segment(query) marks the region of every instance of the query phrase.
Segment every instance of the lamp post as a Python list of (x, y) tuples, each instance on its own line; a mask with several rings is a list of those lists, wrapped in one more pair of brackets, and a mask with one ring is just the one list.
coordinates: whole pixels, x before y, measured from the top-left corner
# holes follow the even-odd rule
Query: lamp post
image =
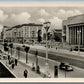
[(78, 52), (80, 56), (80, 40), (81, 30), (79, 30), (77, 31), (78, 37)]
[(46, 65), (45, 70), (46, 68), (45, 72), (47, 73), (44, 74), (48, 75), (49, 73), (48, 74), (49, 70), (48, 59), (48, 36), (47, 38), (49, 27), (50, 29), (51, 22), (45, 22), (44, 25), (44, 27), (46, 31), (46, 62), (45, 67)]

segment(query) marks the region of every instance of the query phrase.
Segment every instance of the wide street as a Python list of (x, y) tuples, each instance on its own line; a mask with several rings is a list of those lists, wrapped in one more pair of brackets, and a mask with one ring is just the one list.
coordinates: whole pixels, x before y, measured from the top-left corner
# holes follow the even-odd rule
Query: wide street
[[(84, 60), (83, 62), (84, 57), (84, 53), (82, 52), (80, 52), (80, 57), (78, 53), (79, 52), (72, 51), (72, 52), (68, 50), (60, 49), (56, 50), (55, 48), (49, 48), (48, 51), (48, 58), (56, 61), (63, 62), (67, 62), (71, 64), (72, 65), (74, 65), (81, 68), (84, 68)], [(31, 45), (30, 48), (30, 49), (29, 53), (34, 54), (35, 54), (35, 51), (38, 50), (38, 55), (42, 57), (47, 57), (45, 56), (46, 48), (42, 46), (33, 45), (35, 46)], [(18, 45), (22, 47), (22, 44), (17, 44), (18, 47)], [(24, 44), (27, 46), (28, 46), (30, 45)]]
[[(56, 51), (55, 49), (51, 49), (51, 51), (49, 48), (49, 56), (54, 56), (52, 55), (56, 56), (57, 60), (56, 58), (57, 61), (51, 60), (50, 59), (48, 60), (49, 66), (49, 71), (51, 75), (52, 79), (54, 76), (54, 68), (55, 64), (57, 66), (59, 66), (60, 62), (57, 62), (61, 60), (59, 59), (62, 59), (62, 62), (67, 60), (67, 57), (70, 58), (69, 60), (71, 59), (72, 60), (68, 62), (72, 62), (73, 63), (72, 66), (74, 70), (75, 71), (66, 72), (66, 77), (69, 78), (83, 78), (84, 76), (84, 69), (77, 67), (75, 67), (80, 65), (77, 64), (83, 65), (84, 64), (79, 63), (79, 61), (83, 60), (81, 61), (83, 61), (84, 57), (83, 59), (83, 56), (79, 57), (80, 56), (76, 55), (77, 53), (76, 52), (72, 52), (66, 50), (65, 51), (68, 51), (66, 52), (67, 53), (63, 52), (64, 50), (60, 50), (60, 49)], [(43, 53), (46, 51), (44, 50), (45, 48), (42, 49), (42, 46), (37, 46), (39, 47), (35, 46), (31, 46), (31, 50), (35, 50), (38, 49), (40, 53), (41, 52), (43, 52), (40, 54), (43, 55), (45, 56), (41, 57), (39, 55), (38, 58), (38, 63), (40, 67), (40, 71), (44, 73), (45, 71), (45, 58), (42, 58), (46, 56), (44, 55), (46, 54), (41, 54)], [(35, 55), (33, 54), (28, 54), (28, 66), (32, 66), (32, 64), (33, 62), (35, 66), (36, 64)], [(26, 53), (22, 51), (20, 51), (20, 57), (19, 61), (20, 61), (26, 64)], [(58, 72), (58, 78), (65, 78), (65, 71), (59, 69)], [(18, 58), (18, 55), (15, 56), (14, 51), (13, 49), (13, 56), (16, 58)], [(78, 63), (78, 64), (74, 62), (77, 60), (76, 59), (77, 59)], [(74, 63), (77, 65), (75, 66), (73, 66)], [(72, 61), (73, 58), (74, 59), (75, 59), (75, 61)], [(60, 54), (58, 53), (63, 53), (65, 54)], [(65, 57), (63, 58), (63, 60), (61, 56)], [(68, 54), (67, 52), (69, 52)], [(72, 53), (72, 54), (69, 54), (71, 53)], [(74, 53), (74, 55), (72, 55), (73, 54)], [(80, 67), (82, 67), (81, 65)], [(71, 57), (68, 57), (69, 56)]]

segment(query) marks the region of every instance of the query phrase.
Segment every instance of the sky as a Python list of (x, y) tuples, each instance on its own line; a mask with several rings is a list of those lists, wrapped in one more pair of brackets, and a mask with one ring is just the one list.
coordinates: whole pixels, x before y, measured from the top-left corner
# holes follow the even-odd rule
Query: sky
[(62, 21), (67, 19), (69, 17), (77, 15), (84, 14), (84, 10), (83, 10), (84, 8), (82, 7), (0, 7), (0, 33), (2, 30), (3, 26), (7, 26), (11, 27), (16, 25), (25, 24), (31, 23), (42, 24), (47, 21), (50, 21), (51, 22), (51, 26), (50, 30), (55, 29), (62, 29)]

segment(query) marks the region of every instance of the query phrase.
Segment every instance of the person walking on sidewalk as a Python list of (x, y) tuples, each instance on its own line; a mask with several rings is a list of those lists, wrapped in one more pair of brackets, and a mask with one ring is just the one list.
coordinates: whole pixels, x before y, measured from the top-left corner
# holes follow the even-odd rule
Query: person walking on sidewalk
[(57, 51), (57, 46), (56, 49)]
[(32, 71), (35, 71), (35, 67), (33, 62), (32, 65)]
[(15, 59), (15, 64), (17, 67), (17, 59)]
[(27, 78), (28, 72), (25, 68), (24, 73), (24, 77)]
[(38, 64), (37, 69), (37, 73), (41, 74), (40, 73), (40, 68)]
[(10, 55), (8, 55), (8, 60), (10, 60)]
[(11, 63), (12, 65), (12, 69), (14, 69), (15, 63), (14, 65), (14, 60), (10, 61), (13, 63)]
[(14, 69), (14, 63), (12, 63), (12, 69)]

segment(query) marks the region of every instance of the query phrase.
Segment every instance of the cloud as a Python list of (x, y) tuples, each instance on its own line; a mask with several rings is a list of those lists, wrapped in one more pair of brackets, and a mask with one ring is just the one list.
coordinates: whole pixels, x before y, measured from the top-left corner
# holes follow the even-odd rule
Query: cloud
[(8, 15), (3, 13), (5, 12), (1, 10), (0, 11), (0, 22), (4, 22), (8, 17)]
[(45, 19), (41, 18), (37, 20), (40, 22), (43, 23), (45, 22)]
[(13, 21), (14, 23), (21, 24), (28, 23), (30, 19), (31, 15), (27, 12), (23, 12), (19, 14), (11, 14), (10, 19), (10, 21)]
[(76, 9), (72, 10), (68, 10), (60, 9), (59, 11), (58, 9), (57, 16), (63, 19), (67, 19), (67, 17), (69, 17), (82, 14), (82, 12)]
[(62, 26), (62, 19), (59, 18), (55, 16), (53, 16), (50, 20), (52, 28), (58, 29), (59, 27), (61, 30)]
[(44, 9), (40, 9), (39, 14), (42, 16), (49, 16), (49, 13)]

